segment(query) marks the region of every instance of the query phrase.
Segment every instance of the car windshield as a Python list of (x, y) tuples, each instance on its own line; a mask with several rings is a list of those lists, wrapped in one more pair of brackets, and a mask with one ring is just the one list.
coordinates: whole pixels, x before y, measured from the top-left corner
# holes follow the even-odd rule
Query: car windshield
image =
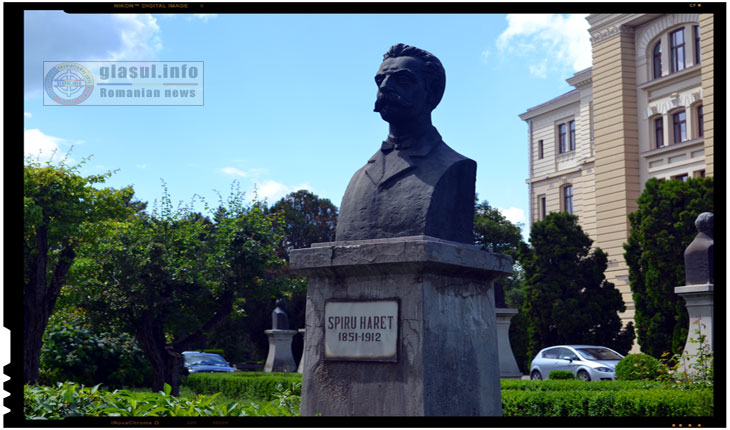
[(219, 356), (209, 355), (204, 355), (185, 355), (185, 363), (189, 365), (200, 365), (223, 366), (227, 366), (226, 362)]
[(620, 360), (623, 358), (609, 349), (601, 348), (576, 348), (586, 359), (599, 360)]

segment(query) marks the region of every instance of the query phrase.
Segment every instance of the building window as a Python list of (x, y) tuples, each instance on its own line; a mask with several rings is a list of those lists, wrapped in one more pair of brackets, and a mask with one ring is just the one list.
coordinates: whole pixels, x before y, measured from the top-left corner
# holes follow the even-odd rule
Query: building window
[(681, 111), (673, 114), (673, 143), (679, 143), (687, 140), (686, 117), (686, 111)]
[(573, 190), (572, 185), (565, 185), (563, 188), (563, 207), (564, 211), (570, 213), (568, 214), (573, 214)]
[(693, 27), (694, 31), (694, 35), (695, 55), (695, 64), (700, 64), (701, 60), (700, 49), (700, 30), (699, 26), (695, 26)]
[(570, 121), (569, 124), (570, 133), (569, 138), (569, 150), (575, 150), (576, 144), (576, 138), (575, 121)]
[(539, 159), (543, 159), (544, 157), (544, 145), (543, 140), (539, 140), (538, 143), (538, 157)]
[(704, 123), (703, 106), (699, 105), (697, 108), (698, 131), (698, 137), (703, 137), (704, 133)]
[(702, 170), (694, 171), (693, 174), (693, 178), (700, 178), (700, 177), (704, 178), (705, 176), (705, 171), (703, 168)]
[(538, 219), (539, 221), (543, 221), (545, 219), (546, 215), (546, 197), (545, 195), (541, 195), (539, 196), (538, 197)]
[(671, 56), (670, 60), (671, 70), (672, 73), (685, 69), (685, 48), (684, 29), (682, 28), (671, 33), (670, 34), (670, 50)]
[(688, 179), (688, 174), (686, 173), (684, 174), (677, 175), (672, 177), (672, 179), (683, 180), (681, 181), (686, 182)]
[(653, 78), (656, 79), (661, 77), (662, 73), (662, 66), (661, 61), (662, 63), (661, 52), (661, 42), (657, 42), (654, 48), (653, 53)]
[(563, 123), (558, 126), (558, 129), (559, 152), (562, 153), (567, 152), (567, 144), (566, 125), (567, 124)]
[(663, 117), (659, 117), (654, 120), (655, 136), (656, 148), (660, 148), (664, 146), (663, 133)]

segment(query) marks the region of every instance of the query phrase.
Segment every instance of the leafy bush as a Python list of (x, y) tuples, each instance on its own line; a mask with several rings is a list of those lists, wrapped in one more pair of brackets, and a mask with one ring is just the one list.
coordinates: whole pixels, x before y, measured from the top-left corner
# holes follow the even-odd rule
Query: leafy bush
[[(677, 417), (714, 416), (714, 400), (712, 390), (704, 389), (685, 391), (667, 388), (649, 389), (609, 390), (571, 390), (551, 391), (529, 390), (502, 390), (503, 416), (555, 416), (559, 417), (574, 416), (630, 416)], [(594, 384), (583, 384), (583, 386), (593, 386)]]
[(549, 373), (549, 379), (558, 380), (566, 380), (575, 379), (575, 375), (570, 371), (562, 370), (554, 370)]
[(618, 380), (655, 380), (661, 375), (661, 363), (653, 357), (646, 354), (640, 353), (638, 354), (630, 354), (623, 358), (616, 366), (615, 372)]
[(289, 390), (293, 395), (301, 396), (301, 374), (295, 373), (237, 372), (224, 374), (218, 373), (195, 373), (190, 375), (185, 382), (185, 386), (198, 394), (212, 394), (220, 392), (226, 396), (236, 398), (251, 399), (274, 400), (277, 392)]
[(299, 416), (300, 398), (285, 390), (276, 393), (274, 402), (249, 402), (245, 403), (234, 402), (222, 403), (216, 402), (217, 394), (209, 396), (197, 395), (192, 398), (174, 397), (170, 396), (171, 387), (165, 383), (165, 392), (154, 393), (119, 390), (111, 392), (99, 390), (99, 386), (85, 387), (72, 383), (59, 383), (56, 387), (24, 386), (24, 411), (26, 419), (62, 419), (66, 417), (81, 416), (140, 416), (169, 417), (192, 416), (204, 417), (211, 416)]
[(64, 381), (72, 381), (89, 386), (100, 383), (113, 388), (133, 387), (151, 384), (152, 369), (135, 339), (131, 335), (92, 327), (81, 309), (67, 309), (54, 313), (50, 318), (44, 337), (44, 342), (41, 352), (40, 383), (50, 385)]

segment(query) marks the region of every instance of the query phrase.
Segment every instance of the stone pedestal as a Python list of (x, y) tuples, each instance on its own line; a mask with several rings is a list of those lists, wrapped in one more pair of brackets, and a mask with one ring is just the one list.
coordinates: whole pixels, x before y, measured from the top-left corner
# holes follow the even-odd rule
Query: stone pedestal
[(265, 331), (269, 339), (269, 349), (266, 363), (264, 368), (264, 372), (294, 372), (298, 369), (293, 358), (291, 345), (293, 336), (297, 333), (297, 330), (283, 330), (273, 329)]
[[(290, 267), (308, 278), (307, 306), (301, 414), (307, 416), (318, 414), (325, 416), (370, 416), (501, 415), (501, 404), (495, 308), (492, 284), (499, 275), (513, 271), (510, 257), (483, 251), (479, 247), (423, 236), (315, 244), (309, 249), (294, 250), (290, 255)], [(386, 321), (397, 320), (397, 334), (394, 338), (389, 331), (383, 340), (392, 341), (393, 350), (384, 347), (383, 357), (351, 356), (346, 352), (333, 358), (332, 346), (341, 339), (332, 337), (333, 318), (325, 321), (325, 304), (339, 302), (363, 303), (369, 301), (385, 303), (389, 317), (380, 317), (380, 327), (386, 327)], [(346, 339), (355, 351), (358, 347), (357, 333), (355, 340)], [(364, 343), (362, 351), (370, 351), (376, 342)], [(330, 336), (325, 350), (325, 333)]]
[(705, 343), (709, 345), (710, 351), (714, 351), (714, 320), (714, 284), (704, 284), (702, 285), (692, 285), (675, 287), (675, 293), (681, 296), (685, 301), (689, 316), (689, 330), (688, 337), (683, 354), (684, 357), (695, 355), (700, 347), (699, 343), (689, 341), (690, 338), (696, 339), (700, 336), (695, 331), (699, 330), (701, 334), (705, 336)]
[(506, 308), (496, 308), (496, 314), (497, 334), (500, 371), (500, 377), (518, 379), (523, 376), (519, 369), (510, 344), (509, 335), (509, 328), (511, 323), (511, 319), (518, 313), (518, 309)]
[[(304, 359), (305, 357), (304, 353), (303, 353), (301, 358), (300, 359), (299, 365), (297, 371), (298, 373), (302, 374), (303, 372)], [(303, 340), (305, 343), (306, 341), (306, 330), (304, 329), (299, 329), (298, 332), (302, 334)]]

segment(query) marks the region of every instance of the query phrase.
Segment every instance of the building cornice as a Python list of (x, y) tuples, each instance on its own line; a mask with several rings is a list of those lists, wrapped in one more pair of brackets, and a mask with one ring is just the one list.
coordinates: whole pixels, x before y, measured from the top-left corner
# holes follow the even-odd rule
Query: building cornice
[(567, 83), (577, 88), (584, 87), (588, 85), (592, 84), (592, 67), (583, 70), (575, 73), (571, 78), (566, 79)]
[(556, 109), (564, 107), (573, 103), (580, 102), (580, 93), (576, 88), (547, 102), (528, 109), (527, 111), (518, 116), (523, 120), (527, 120)]
[(591, 43), (593, 45), (600, 43), (622, 33), (634, 33), (634, 27), (657, 17), (660, 14), (592, 14), (586, 18), (590, 25), (589, 31)]

